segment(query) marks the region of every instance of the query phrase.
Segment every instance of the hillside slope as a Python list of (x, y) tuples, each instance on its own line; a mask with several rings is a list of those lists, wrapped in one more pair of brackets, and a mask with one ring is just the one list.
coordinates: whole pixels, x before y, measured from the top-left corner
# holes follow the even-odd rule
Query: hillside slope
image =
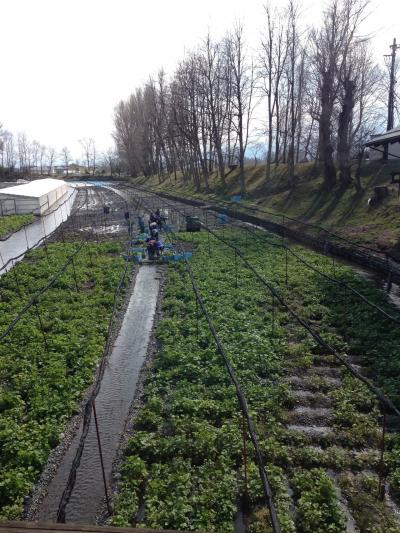
[[(287, 180), (286, 166), (280, 165), (271, 179), (267, 184), (264, 175), (264, 166), (246, 167), (247, 194), (240, 204), (255, 206), (265, 210), (319, 225), (360, 243), (368, 245), (400, 255), (400, 226), (399, 222), (400, 204), (399, 189), (397, 184), (391, 184), (391, 171), (400, 171), (400, 162), (392, 162), (386, 165), (377, 162), (366, 164), (362, 170), (361, 182), (363, 189), (359, 194), (353, 187), (343, 189), (340, 185), (328, 190), (324, 188), (322, 178), (315, 175), (312, 164), (302, 164), (296, 168), (298, 179), (295, 189), (291, 191)], [(240, 189), (238, 172), (234, 171), (227, 176), (227, 188), (223, 189), (215, 172), (210, 178), (210, 193), (196, 191), (192, 182), (185, 182), (179, 173), (176, 178), (172, 175), (165, 177), (161, 180), (156, 176), (148, 178), (142, 177), (132, 179), (132, 183), (175, 195), (212, 200), (229, 200), (231, 196), (239, 194)], [(374, 187), (383, 185), (387, 186), (390, 194), (375, 207), (368, 206), (368, 199), (374, 194)]]

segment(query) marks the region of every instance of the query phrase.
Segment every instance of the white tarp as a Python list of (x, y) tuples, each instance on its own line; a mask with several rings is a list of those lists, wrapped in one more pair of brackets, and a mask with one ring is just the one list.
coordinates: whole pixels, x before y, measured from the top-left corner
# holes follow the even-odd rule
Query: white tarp
[(68, 186), (65, 181), (51, 178), (36, 180), (25, 184), (0, 189), (0, 214), (24, 214), (29, 213), (42, 214), (49, 210), (54, 204), (66, 194), (68, 190)]

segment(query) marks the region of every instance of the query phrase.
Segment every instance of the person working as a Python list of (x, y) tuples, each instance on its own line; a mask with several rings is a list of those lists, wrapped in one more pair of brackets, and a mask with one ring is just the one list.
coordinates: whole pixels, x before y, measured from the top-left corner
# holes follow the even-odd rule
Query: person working
[(161, 254), (162, 256), (164, 249), (164, 244), (162, 240), (157, 238), (156, 243), (157, 256), (160, 257)]
[(165, 217), (162, 216), (159, 209), (157, 209), (155, 213), (156, 222), (159, 229), (160, 230), (162, 229), (162, 225), (164, 221), (165, 223)]
[(142, 216), (138, 216), (138, 225), (141, 233), (144, 233), (145, 229), (145, 227), (144, 218)]
[(157, 240), (152, 237), (148, 237), (146, 240), (147, 248), (147, 252), (149, 260), (150, 260), (154, 259), (157, 251), (156, 244)]

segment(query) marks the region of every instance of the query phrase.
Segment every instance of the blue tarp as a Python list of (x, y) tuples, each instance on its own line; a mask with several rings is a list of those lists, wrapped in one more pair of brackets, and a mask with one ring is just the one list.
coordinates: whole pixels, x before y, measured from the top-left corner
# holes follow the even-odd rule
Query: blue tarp
[[(158, 258), (154, 259), (154, 262), (160, 262), (165, 263), (178, 261), (186, 259), (190, 259), (192, 256), (192, 252), (186, 252), (182, 253), (175, 253), (171, 255), (163, 255)], [(139, 264), (143, 262), (143, 260), (147, 260), (147, 258), (143, 258), (141, 254), (136, 254), (128, 255), (124, 255), (125, 260), (132, 261)]]
[(241, 195), (234, 195), (230, 197), (230, 201), (233, 203), (239, 203), (242, 199)]

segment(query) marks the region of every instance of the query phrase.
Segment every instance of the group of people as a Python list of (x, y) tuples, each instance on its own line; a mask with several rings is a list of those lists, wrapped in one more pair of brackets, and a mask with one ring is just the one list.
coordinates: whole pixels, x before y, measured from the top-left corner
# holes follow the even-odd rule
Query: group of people
[(165, 217), (162, 216), (159, 209), (158, 209), (153, 213), (152, 211), (150, 214), (149, 221), (149, 225), (153, 223), (155, 223), (158, 229), (161, 230), (162, 228), (162, 226), (165, 221)]
[[(154, 259), (160, 257), (162, 254), (164, 249), (164, 245), (163, 241), (159, 238), (159, 232), (162, 228), (162, 225), (165, 220), (160, 213), (160, 209), (157, 209), (154, 214), (152, 211), (149, 218), (149, 235), (146, 239), (146, 243), (148, 256), (149, 259)], [(143, 229), (142, 227), (144, 233), (144, 220), (143, 223)]]

